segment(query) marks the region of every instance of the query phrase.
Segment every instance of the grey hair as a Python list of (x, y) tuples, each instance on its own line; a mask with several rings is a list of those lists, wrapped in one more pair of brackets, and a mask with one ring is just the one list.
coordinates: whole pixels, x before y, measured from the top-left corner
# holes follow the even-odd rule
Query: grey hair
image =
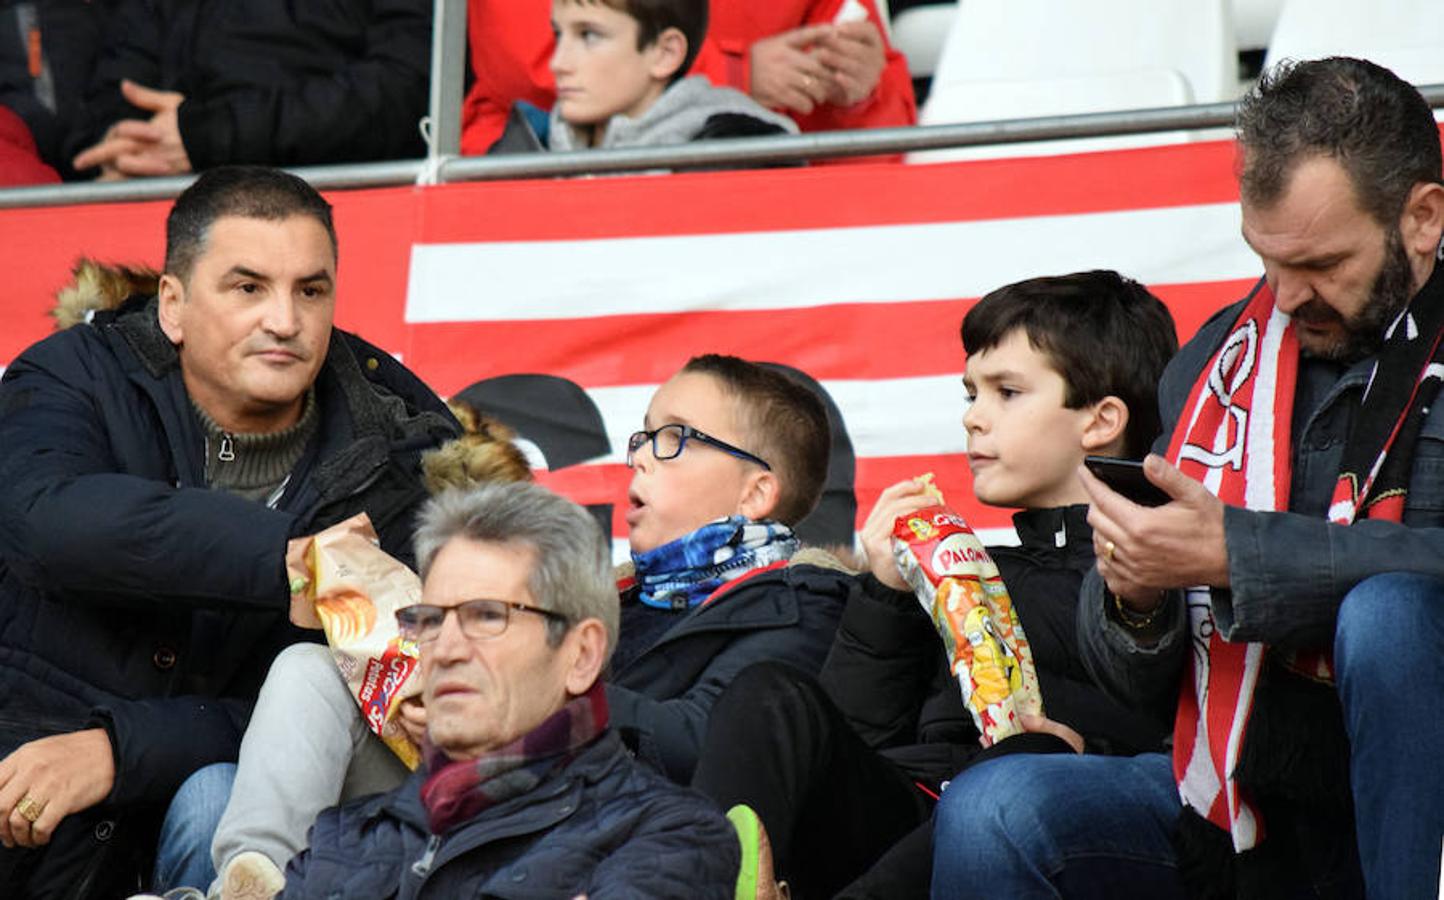
[(449, 489), (431, 498), (421, 510), (413, 545), (420, 574), (424, 582), (439, 551), (455, 538), (491, 543), (519, 543), (534, 550), (536, 557), (527, 585), (535, 604), (562, 615), (566, 622), (548, 619), (548, 643), (556, 647), (572, 626), (586, 618), (599, 618), (606, 628), (608, 655), (615, 646), (619, 622), (619, 605), (608, 543), (596, 521), (584, 508), (534, 483), (489, 483), (469, 489)]

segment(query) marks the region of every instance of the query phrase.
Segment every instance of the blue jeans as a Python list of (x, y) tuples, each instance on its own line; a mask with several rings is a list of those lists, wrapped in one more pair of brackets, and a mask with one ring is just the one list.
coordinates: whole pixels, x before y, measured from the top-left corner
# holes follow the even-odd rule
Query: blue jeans
[(972, 898), (1023, 900), (1064, 897), (1184, 899), (1170, 836), (1181, 806), (1168, 755), (1146, 754), (1135, 757), (1018, 754), (985, 761), (966, 770), (948, 785), (935, 811), (932, 896), (937, 900)]
[(1347, 595), (1340, 609), (1335, 642), (1335, 666), (1350, 744), (1350, 774), (1361, 860), (1369, 900), (1409, 900), (1436, 897), (1440, 881), (1441, 843), (1444, 839), (1444, 766), (1439, 762), (1444, 749), (1444, 580), (1421, 575), (1395, 573), (1368, 578)]
[[(1155, 754), (1132, 758), (1007, 756), (965, 770), (946, 790), (935, 812), (934, 898), (1180, 897), (1169, 835), (1180, 807), (1168, 757)], [(1344, 597), (1336, 624), (1335, 665), (1351, 756), (1351, 777), (1361, 861), (1370, 900), (1411, 900), (1435, 897), (1439, 885), (1444, 822), (1444, 767), (1437, 762), (1444, 745), (1444, 579), (1396, 573), (1367, 578)]]
[(216, 763), (197, 770), (179, 788), (168, 808), (161, 830), (153, 878), (153, 892), (159, 893), (178, 887), (193, 887), (205, 892), (216, 877), (211, 851), (213, 834), (229, 799), (237, 767), (232, 763)]

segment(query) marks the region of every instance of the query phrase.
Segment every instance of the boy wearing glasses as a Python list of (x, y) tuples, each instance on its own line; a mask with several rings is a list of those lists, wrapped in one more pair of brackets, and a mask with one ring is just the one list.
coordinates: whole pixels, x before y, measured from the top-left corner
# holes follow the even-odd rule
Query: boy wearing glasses
[[(776, 660), (816, 673), (829, 649), (853, 576), (825, 552), (801, 548), (790, 527), (816, 507), (826, 477), (831, 440), (824, 404), (811, 390), (783, 373), (733, 357), (710, 355), (695, 358), (655, 393), (640, 430), (629, 441), (627, 463), (634, 469), (626, 513), (633, 559), (619, 571), (620, 625), (604, 682), (610, 725), (635, 756), (680, 784), (691, 779), (712, 703), (737, 673), (755, 662)], [(210, 849), (219, 873), (214, 888), (222, 898), (269, 896), (282, 886), (281, 867), (306, 844), (307, 829), (319, 810), (340, 800), (392, 788), (407, 775), (388, 749), (370, 734), (325, 648), (306, 643), (283, 651), (266, 680), (242, 748), (235, 789)], [(456, 607), (461, 632), (480, 642), (499, 636), (522, 619), (555, 620), (555, 611), (481, 597)], [(401, 626), (424, 644), (440, 632), (445, 611), (423, 606), (398, 611)], [(401, 722), (419, 745), (429, 716), (421, 704), (403, 703)], [(274, 735), (287, 734), (288, 753), (278, 760)]]
[(823, 402), (808, 388), (780, 372), (733, 357), (706, 354), (692, 359), (654, 394), (640, 430), (629, 441), (628, 462), (633, 471), (626, 514), (633, 565), (622, 573), (621, 637), (607, 688), (614, 723), (639, 755), (679, 782), (690, 780), (713, 701), (740, 670), (755, 662), (775, 659), (814, 673), (822, 666), (845, 602), (851, 577), (835, 559), (815, 549), (801, 550), (791, 528), (818, 504), (828, 466), (830, 435)]

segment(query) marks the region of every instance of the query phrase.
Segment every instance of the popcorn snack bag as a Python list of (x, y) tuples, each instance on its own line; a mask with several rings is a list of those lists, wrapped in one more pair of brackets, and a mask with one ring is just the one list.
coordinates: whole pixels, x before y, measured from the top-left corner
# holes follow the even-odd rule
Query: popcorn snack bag
[(932, 619), (945, 645), (950, 670), (959, 681), (965, 703), (971, 711), (986, 747), (1022, 730), (1020, 715), (1043, 715), (1042, 702), (1030, 648), (996, 565), (964, 520), (940, 502), (898, 519), (894, 525), (892, 547), (900, 571)]
[(421, 587), (418, 575), (379, 548), (378, 538), (367, 516), (363, 513), (316, 534), (288, 564), (292, 593), (292, 622), (302, 627), (322, 629), (339, 669), (371, 730), (412, 770), (419, 764), (419, 754), (395, 718), (400, 701), (420, 693), (420, 680), (411, 676), (419, 663), (416, 645), (401, 638), (394, 610), (420, 601)]

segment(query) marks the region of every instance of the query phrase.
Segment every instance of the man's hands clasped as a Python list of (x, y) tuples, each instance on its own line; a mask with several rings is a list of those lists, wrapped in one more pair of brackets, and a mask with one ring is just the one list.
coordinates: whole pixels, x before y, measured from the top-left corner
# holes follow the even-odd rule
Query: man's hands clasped
[(876, 88), (886, 64), (886, 51), (882, 36), (875, 23), (866, 20), (845, 23), (802, 26), (755, 42), (750, 49), (751, 96), (764, 106), (806, 115), (825, 104), (846, 108), (866, 100)]

